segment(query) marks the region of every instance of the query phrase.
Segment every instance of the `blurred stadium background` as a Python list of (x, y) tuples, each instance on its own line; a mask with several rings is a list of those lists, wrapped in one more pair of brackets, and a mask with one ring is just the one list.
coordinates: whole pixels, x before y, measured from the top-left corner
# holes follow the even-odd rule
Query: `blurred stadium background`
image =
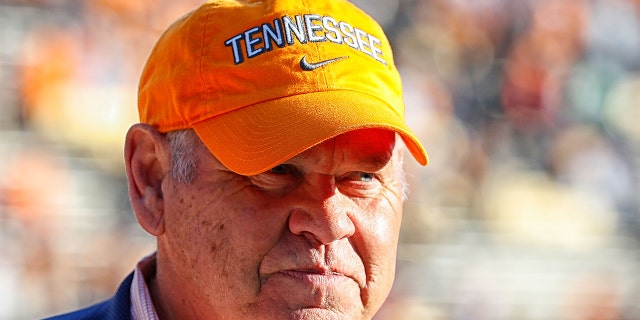
[[(492, 320), (640, 320), (640, 0), (360, 0), (356, 3), (382, 23), (394, 45), (397, 64), (403, 75), (410, 125), (419, 133), (431, 156), (431, 165), (421, 169), (408, 160), (407, 169), (412, 189), (406, 206), (395, 287), (377, 319)], [(153, 239), (139, 229), (129, 209), (122, 158), (122, 141), (127, 128), (136, 121), (136, 86), (143, 61), (162, 30), (200, 1), (146, 0), (0, 0), (0, 319), (33, 319), (65, 311), (108, 297), (141, 256), (153, 251)]]

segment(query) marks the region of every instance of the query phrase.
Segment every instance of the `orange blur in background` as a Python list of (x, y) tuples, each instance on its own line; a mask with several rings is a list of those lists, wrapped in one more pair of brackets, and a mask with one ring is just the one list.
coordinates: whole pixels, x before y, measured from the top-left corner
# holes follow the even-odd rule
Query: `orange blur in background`
[[(495, 320), (640, 320), (640, 12), (640, 0), (496, 0), (474, 1), (444, 0), (360, 0), (354, 2), (381, 22), (391, 40), (404, 84), (408, 121), (428, 149), (431, 164), (425, 169), (407, 160), (407, 173), (411, 190), (406, 203), (395, 287), (376, 319)], [(0, 250), (0, 319), (32, 319), (67, 311), (109, 297), (140, 257), (154, 250), (154, 240), (137, 226), (127, 199), (122, 152), (125, 131), (137, 120), (136, 97), (139, 74), (153, 43), (171, 22), (198, 5), (199, 1), (51, 0), (0, 0)]]

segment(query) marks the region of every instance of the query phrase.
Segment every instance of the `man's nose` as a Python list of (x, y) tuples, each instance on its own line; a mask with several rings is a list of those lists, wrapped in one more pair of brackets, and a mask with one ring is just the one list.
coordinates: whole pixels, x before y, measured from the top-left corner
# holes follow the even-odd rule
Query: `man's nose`
[(351, 199), (340, 192), (336, 185), (334, 176), (328, 175), (323, 175), (319, 174), (308, 177), (305, 182), (296, 193), (296, 202), (290, 214), (288, 223), (290, 231), (294, 234), (304, 236), (320, 244), (328, 244), (334, 241), (349, 237), (353, 235), (355, 231), (355, 227), (351, 217), (356, 209)]

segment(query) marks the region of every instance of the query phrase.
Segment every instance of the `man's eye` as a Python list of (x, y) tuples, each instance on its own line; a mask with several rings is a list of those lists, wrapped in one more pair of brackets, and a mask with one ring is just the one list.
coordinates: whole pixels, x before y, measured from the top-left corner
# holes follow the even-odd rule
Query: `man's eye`
[(277, 175), (284, 175), (289, 174), (293, 172), (293, 170), (291, 166), (286, 164), (283, 164), (276, 166), (268, 171), (270, 172)]
[(299, 173), (294, 165), (288, 164), (281, 164), (272, 168), (265, 172), (249, 177), (254, 185), (263, 190), (281, 190), (295, 186), (299, 178)]
[(378, 174), (374, 173), (359, 171), (354, 171), (348, 173), (340, 178), (339, 187), (342, 193), (351, 197), (360, 198), (368, 198), (373, 197), (379, 193), (382, 183)]
[(373, 173), (361, 172), (356, 173), (359, 174), (360, 181), (365, 182), (371, 182), (375, 178)]
[(348, 175), (344, 177), (350, 181), (357, 182), (363, 182), (367, 183), (369, 182), (373, 182), (376, 178), (374, 173), (356, 171), (348, 174)]

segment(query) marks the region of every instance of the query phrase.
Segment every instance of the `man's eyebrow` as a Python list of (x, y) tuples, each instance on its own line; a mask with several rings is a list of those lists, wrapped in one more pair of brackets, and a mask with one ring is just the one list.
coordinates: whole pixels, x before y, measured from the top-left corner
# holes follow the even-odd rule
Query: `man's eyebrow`
[(391, 160), (394, 152), (390, 151), (385, 153), (375, 153), (363, 158), (359, 158), (355, 163), (356, 166), (360, 166), (362, 167), (375, 169), (371, 171), (376, 171), (381, 169), (385, 167)]
[[(361, 169), (368, 172), (374, 172), (379, 170), (385, 167), (391, 160), (393, 156), (394, 152), (391, 150), (388, 152), (372, 153), (362, 157), (358, 157), (355, 161), (350, 164), (350, 166), (363, 168)], [(287, 160), (286, 160), (279, 164), (289, 164), (294, 165), (298, 164), (308, 157), (302, 153), (300, 153)]]

